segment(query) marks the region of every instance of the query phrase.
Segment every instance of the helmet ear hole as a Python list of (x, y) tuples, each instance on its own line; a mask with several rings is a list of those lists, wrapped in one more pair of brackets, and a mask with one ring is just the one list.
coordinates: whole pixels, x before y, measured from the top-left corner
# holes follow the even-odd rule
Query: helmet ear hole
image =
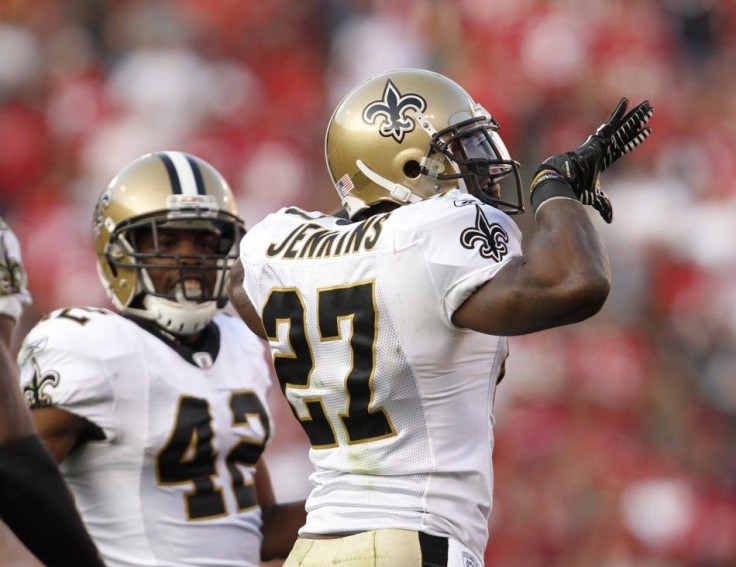
[(404, 164), (403, 169), (404, 174), (409, 178), (416, 179), (421, 173), (421, 167), (419, 162), (415, 160), (409, 160)]

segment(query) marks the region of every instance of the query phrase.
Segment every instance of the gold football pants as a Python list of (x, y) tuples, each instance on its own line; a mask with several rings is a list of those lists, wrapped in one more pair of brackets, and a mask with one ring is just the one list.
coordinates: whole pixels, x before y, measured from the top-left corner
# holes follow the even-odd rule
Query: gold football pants
[(465, 547), (447, 538), (428, 535), (420, 532), (395, 529), (381, 529), (333, 539), (314, 539), (298, 538), (283, 567), (446, 567), (450, 566), (467, 567), (481, 567), (482, 563), (467, 551)]

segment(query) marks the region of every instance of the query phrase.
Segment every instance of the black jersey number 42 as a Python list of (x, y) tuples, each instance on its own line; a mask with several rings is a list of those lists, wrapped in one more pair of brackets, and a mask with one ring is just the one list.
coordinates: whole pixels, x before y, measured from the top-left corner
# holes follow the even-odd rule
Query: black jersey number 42
[[(317, 314), (318, 341), (333, 341), (341, 339), (341, 321), (349, 321), (352, 327), (349, 339), (352, 365), (344, 381), (346, 412), (340, 414), (338, 426), (344, 428), (349, 444), (368, 442), (390, 437), (396, 434), (388, 414), (383, 408), (371, 408), (378, 327), (373, 281), (338, 287), (332, 287), (318, 290)], [(275, 355), (274, 364), (282, 392), (286, 395), (288, 389), (301, 389), (308, 395), (301, 397), (309, 416), (300, 417), (291, 399), (292, 410), (306, 432), (314, 449), (324, 449), (337, 446), (338, 442), (334, 424), (327, 415), (322, 398), (309, 395), (310, 379), (315, 367), (315, 359), (306, 327), (306, 310), (303, 296), (297, 288), (273, 289), (263, 309), (262, 318), (266, 333), (270, 341), (278, 341), (278, 324), (288, 323), (288, 340), (292, 353)]]
[[(212, 420), (208, 400), (184, 395), (179, 401), (175, 423), (169, 438), (155, 458), (158, 485), (188, 485), (193, 488), (184, 495), (187, 520), (207, 520), (228, 514), (222, 489), (213, 481), (217, 475)], [(246, 425), (249, 417), (259, 419), (264, 435), (261, 439), (242, 437), (226, 454), (224, 462), (231, 481), (230, 485), (239, 513), (259, 505), (253, 482), (245, 478), (239, 466), (253, 467), (264, 449), (265, 442), (270, 433), (270, 426), (266, 410), (258, 397), (252, 390), (232, 392), (229, 403), (234, 425)]]

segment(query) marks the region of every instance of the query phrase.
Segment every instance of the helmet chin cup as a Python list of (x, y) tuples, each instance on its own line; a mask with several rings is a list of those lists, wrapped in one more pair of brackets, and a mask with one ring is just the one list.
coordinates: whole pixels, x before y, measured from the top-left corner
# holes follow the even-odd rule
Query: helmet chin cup
[(177, 291), (177, 300), (175, 301), (146, 294), (143, 300), (143, 310), (130, 309), (127, 311), (153, 321), (160, 327), (174, 334), (181, 335), (187, 335), (201, 331), (215, 316), (218, 310), (216, 301), (210, 301), (198, 303), (186, 300), (181, 291)]

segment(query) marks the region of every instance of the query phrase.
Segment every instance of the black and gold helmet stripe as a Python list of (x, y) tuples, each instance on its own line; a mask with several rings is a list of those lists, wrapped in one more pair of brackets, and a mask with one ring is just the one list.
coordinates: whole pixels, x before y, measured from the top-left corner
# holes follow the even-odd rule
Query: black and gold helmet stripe
[(187, 154), (176, 152), (156, 152), (155, 154), (162, 162), (167, 170), (173, 194), (194, 195), (206, 195), (206, 189), (202, 174), (199, 166), (193, 158)]

